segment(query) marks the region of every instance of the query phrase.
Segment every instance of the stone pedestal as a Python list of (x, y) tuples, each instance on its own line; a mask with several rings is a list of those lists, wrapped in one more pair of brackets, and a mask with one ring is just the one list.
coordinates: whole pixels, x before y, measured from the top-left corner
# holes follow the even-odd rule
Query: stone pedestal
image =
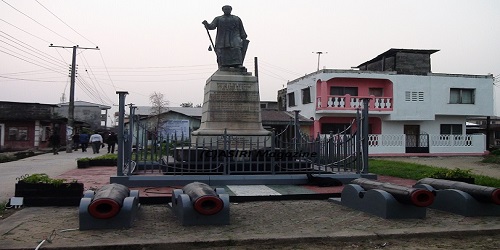
[(231, 144), (237, 143), (240, 147), (245, 144), (245, 147), (249, 147), (251, 142), (253, 148), (257, 147), (270, 146), (270, 138), (271, 132), (264, 129), (262, 125), (260, 107), (259, 87), (257, 78), (244, 70), (224, 71), (218, 70), (207, 80), (204, 91), (204, 98), (203, 109), (200, 128), (192, 133), (192, 143), (201, 144), (217, 143), (217, 148), (221, 146), (222, 135), (226, 134), (229, 136)]

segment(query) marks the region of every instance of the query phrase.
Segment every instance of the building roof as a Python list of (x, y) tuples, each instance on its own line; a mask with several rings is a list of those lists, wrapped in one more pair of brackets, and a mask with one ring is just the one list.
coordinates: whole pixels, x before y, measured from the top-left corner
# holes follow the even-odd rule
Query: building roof
[[(88, 107), (99, 107), (101, 109), (109, 109), (112, 107), (105, 105), (99, 104), (83, 101), (75, 101), (74, 104), (75, 107), (83, 107), (87, 106)], [(58, 105), (63, 106), (69, 106), (69, 102), (64, 102), (66, 103), (61, 103)]]
[[(261, 113), (262, 122), (268, 125), (281, 125), (288, 124), (294, 120), (294, 112), (290, 111), (267, 110), (262, 110)], [(313, 121), (299, 114), (299, 123), (303, 124), (308, 123), (313, 123)]]
[[(167, 111), (165, 112), (174, 112), (186, 115), (186, 116), (195, 117), (201, 117), (202, 115), (202, 108), (200, 107), (167, 107)], [(141, 116), (149, 116), (151, 113), (151, 106), (137, 106), (136, 111), (135, 109), (135, 114)]]
[(361, 64), (356, 67), (360, 68), (365, 65), (379, 60), (385, 57), (390, 57), (400, 52), (408, 53), (421, 54), (427, 54), (429, 55), (439, 51), (440, 50), (433, 49), (427, 50), (413, 49), (402, 49), (392, 48), (372, 59)]
[(54, 115), (53, 110), (58, 105), (52, 104), (31, 103), (17, 102), (12, 102), (0, 101), (0, 120), (20, 121), (37, 120), (51, 120), (59, 118)]

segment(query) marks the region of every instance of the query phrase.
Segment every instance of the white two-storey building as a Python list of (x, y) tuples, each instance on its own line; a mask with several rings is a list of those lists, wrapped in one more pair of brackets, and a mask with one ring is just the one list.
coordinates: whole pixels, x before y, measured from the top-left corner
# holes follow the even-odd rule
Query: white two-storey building
[(478, 155), (486, 152), (485, 134), (466, 134), (466, 117), (493, 116), (493, 75), (483, 75), (444, 74), (431, 72), (430, 56), (438, 50), (390, 49), (371, 60), (361, 64), (356, 69), (348, 70), (323, 69), (287, 83), (286, 100), (287, 111), (300, 110), (300, 114), (315, 121), (311, 134), (328, 134), (343, 130), (355, 118), (357, 109), (361, 108), (361, 98), (369, 98), (369, 155), (401, 155), (418, 153), (423, 154), (445, 155), (449, 154)]

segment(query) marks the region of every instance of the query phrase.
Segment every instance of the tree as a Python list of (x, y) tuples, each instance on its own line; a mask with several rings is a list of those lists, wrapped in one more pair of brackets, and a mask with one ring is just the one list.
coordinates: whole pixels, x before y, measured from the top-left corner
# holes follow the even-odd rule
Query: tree
[(163, 94), (159, 92), (153, 92), (149, 97), (151, 105), (150, 117), (152, 121), (152, 123), (150, 123), (150, 130), (153, 136), (152, 136), (155, 143), (159, 134), (159, 131), (164, 123), (166, 122), (166, 118), (162, 116), (162, 114), (168, 111), (168, 107), (169, 101), (165, 100)]
[(184, 102), (186, 103), (181, 103), (180, 106), (183, 107), (189, 107), (193, 108), (191, 107), (195, 107), (197, 108), (202, 107), (202, 104), (197, 104), (195, 105), (191, 102)]
[(183, 107), (193, 107), (193, 103), (191, 102), (187, 102), (185, 103), (181, 103), (180, 106)]

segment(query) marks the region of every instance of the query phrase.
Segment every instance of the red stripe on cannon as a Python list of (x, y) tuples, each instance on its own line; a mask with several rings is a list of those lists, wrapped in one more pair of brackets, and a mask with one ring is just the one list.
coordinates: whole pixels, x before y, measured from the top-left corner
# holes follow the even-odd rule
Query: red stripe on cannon
[(119, 203), (112, 199), (106, 198), (100, 198), (102, 199), (95, 200), (89, 205), (88, 210), (89, 214), (95, 218), (100, 219), (108, 219), (113, 217), (119, 213), (120, 212), (121, 206)]
[(419, 189), (416, 190), (410, 193), (410, 198), (413, 205), (420, 207), (425, 207), (430, 206), (433, 202), (435, 198), (434, 194), (431, 192), (427, 190)]
[(89, 206), (88, 209), (89, 214), (95, 218), (100, 219), (108, 219), (113, 217), (119, 213), (123, 204), (124, 199), (129, 195), (130, 191), (126, 186), (119, 184), (114, 183), (106, 185), (95, 191), (95, 194), (92, 201)]
[(385, 191), (392, 195), (396, 200), (402, 203), (411, 204), (415, 206), (422, 207), (426, 207), (430, 205), (434, 202), (435, 196), (432, 192), (424, 189), (411, 188), (390, 183), (385, 183), (367, 179), (363, 178), (359, 178), (352, 181), (352, 183), (356, 184), (367, 190), (373, 189), (377, 189)]
[(493, 191), (492, 195), (491, 199), (492, 197), (492, 202), (498, 205), (500, 205), (500, 189), (495, 189), (497, 190)]
[(427, 178), (423, 178), (416, 183), (419, 184), (426, 184), (431, 186), (435, 189), (454, 189), (462, 191), (467, 193), (473, 197), (477, 200), (483, 202), (490, 202), (495, 204), (500, 205), (500, 189), (493, 187), (484, 186), (455, 181), (441, 179)]
[(215, 196), (204, 196), (195, 200), (193, 205), (195, 210), (199, 213), (205, 215), (213, 215), (218, 213), (222, 210), (224, 205), (222, 201), (219, 197)]

